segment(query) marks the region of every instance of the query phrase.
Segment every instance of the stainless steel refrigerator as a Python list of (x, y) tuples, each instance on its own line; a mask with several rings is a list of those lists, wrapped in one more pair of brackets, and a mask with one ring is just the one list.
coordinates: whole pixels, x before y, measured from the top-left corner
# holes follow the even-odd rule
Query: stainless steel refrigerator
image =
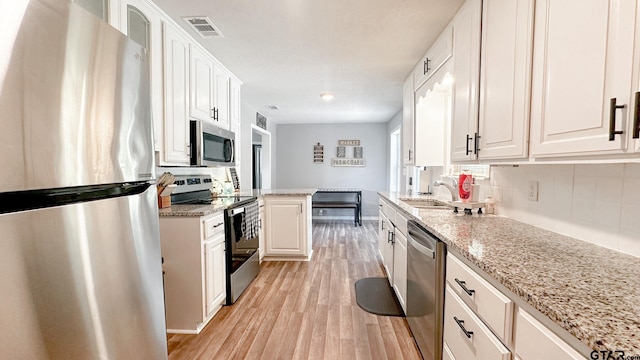
[(252, 148), (253, 150), (252, 162), (253, 166), (253, 189), (262, 189), (262, 174), (261, 170), (262, 164), (262, 145), (258, 144), (253, 144)]
[(167, 351), (156, 191), (154, 183), (154, 154), (149, 89), (149, 66), (147, 56), (141, 47), (104, 22), (67, 0), (3, 1), (0, 7), (3, 20), (0, 27), (0, 217), (0, 357), (7, 359), (167, 359)]

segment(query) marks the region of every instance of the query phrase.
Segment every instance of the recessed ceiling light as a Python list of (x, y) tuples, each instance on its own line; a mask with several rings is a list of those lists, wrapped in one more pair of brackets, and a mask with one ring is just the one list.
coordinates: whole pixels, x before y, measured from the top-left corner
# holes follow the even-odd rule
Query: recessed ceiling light
[(266, 108), (270, 110), (279, 110), (279, 107), (275, 105), (265, 105)]
[(330, 93), (323, 93), (320, 95), (323, 100), (328, 101), (332, 100), (334, 97), (334, 95)]

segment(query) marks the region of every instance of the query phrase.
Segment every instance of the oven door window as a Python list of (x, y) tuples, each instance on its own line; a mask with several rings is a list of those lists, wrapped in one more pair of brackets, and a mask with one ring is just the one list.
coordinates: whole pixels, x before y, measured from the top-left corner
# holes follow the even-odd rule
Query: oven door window
[(231, 254), (231, 272), (233, 273), (237, 269), (257, 251), (258, 249), (259, 242), (257, 237), (248, 239), (244, 236), (242, 229), (242, 222), (245, 221), (245, 212), (230, 216), (231, 232), (230, 240)]
[(203, 133), (203, 159), (207, 161), (222, 162), (233, 162), (233, 141), (222, 137), (207, 133)]

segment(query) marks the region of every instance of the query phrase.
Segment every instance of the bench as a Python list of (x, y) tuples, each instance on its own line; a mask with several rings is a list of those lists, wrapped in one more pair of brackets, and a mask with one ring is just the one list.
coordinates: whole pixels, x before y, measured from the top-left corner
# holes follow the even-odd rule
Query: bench
[(358, 189), (318, 189), (312, 198), (312, 208), (335, 209), (354, 209), (354, 222), (355, 226), (362, 226), (361, 218), (362, 206), (362, 192)]

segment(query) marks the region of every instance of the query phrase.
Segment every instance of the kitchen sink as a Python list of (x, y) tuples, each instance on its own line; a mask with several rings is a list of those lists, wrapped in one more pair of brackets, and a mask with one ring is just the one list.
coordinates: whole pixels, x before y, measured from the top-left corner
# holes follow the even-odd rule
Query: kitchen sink
[(452, 206), (445, 202), (433, 199), (401, 199), (399, 200), (409, 206), (420, 209), (452, 209)]

